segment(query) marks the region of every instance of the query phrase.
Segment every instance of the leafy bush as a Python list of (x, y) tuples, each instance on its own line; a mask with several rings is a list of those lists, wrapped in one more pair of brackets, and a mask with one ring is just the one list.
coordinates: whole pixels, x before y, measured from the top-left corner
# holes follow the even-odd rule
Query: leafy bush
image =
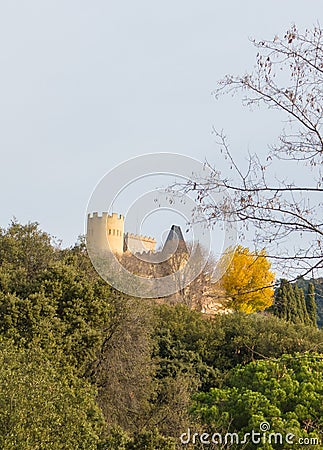
[(51, 361), (44, 352), (38, 348), (17, 349), (10, 340), (1, 339), (0, 344), (0, 449), (12, 450), (22, 448), (26, 450), (36, 450), (44, 449), (59, 450), (63, 448), (67, 450), (96, 450), (104, 425), (103, 416), (96, 403), (96, 390), (89, 383), (74, 376), (69, 369)]
[[(322, 355), (314, 354), (296, 354), (292, 355), (284, 355), (276, 360), (266, 360), (250, 363), (243, 367), (238, 366), (230, 371), (222, 388), (213, 388), (208, 392), (195, 395), (192, 410), (193, 414), (209, 429), (222, 433), (229, 432), (237, 432), (242, 437), (253, 430), (259, 433), (259, 426), (261, 422), (268, 422), (271, 426), (271, 432), (292, 433), (298, 438), (303, 437), (314, 437), (319, 438), (323, 428), (323, 381), (322, 377), (323, 365)], [(270, 449), (275, 448), (269, 445), (260, 446), (249, 443), (247, 448), (257, 448)], [(285, 443), (280, 448), (290, 448), (289, 444)]]

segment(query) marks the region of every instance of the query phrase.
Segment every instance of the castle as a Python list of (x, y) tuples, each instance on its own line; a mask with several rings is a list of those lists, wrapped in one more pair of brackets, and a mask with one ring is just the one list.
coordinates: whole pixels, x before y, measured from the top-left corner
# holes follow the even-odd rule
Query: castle
[[(177, 248), (182, 251), (189, 253), (180, 227), (176, 225), (172, 225), (167, 238), (162, 249), (156, 253), (156, 241), (154, 238), (130, 233), (125, 233), (124, 228), (124, 216), (116, 213), (109, 214), (104, 211), (100, 216), (97, 211), (87, 215), (87, 230), (86, 235), (87, 245), (96, 251), (109, 251), (120, 256), (127, 253), (140, 254), (146, 253), (150, 262), (161, 262), (165, 260), (165, 256), (167, 257), (175, 253)], [(221, 296), (219, 293), (219, 298), (210, 298), (207, 293), (201, 291), (199, 300), (201, 304), (196, 303), (195, 307), (201, 307), (201, 311), (206, 314), (213, 315), (224, 311), (221, 301)], [(187, 263), (185, 257), (180, 263), (178, 269)]]
[[(107, 212), (103, 212), (100, 216), (96, 211), (92, 214), (88, 214), (87, 223), (87, 231), (86, 236), (87, 240), (87, 244), (99, 250), (104, 249), (108, 249), (114, 253), (120, 255), (128, 251), (132, 253), (139, 253), (150, 252), (154, 253), (156, 250), (156, 240), (151, 237), (139, 235), (131, 233), (125, 233), (124, 228), (124, 216), (113, 212), (110, 216)], [(107, 247), (107, 241), (109, 245)]]

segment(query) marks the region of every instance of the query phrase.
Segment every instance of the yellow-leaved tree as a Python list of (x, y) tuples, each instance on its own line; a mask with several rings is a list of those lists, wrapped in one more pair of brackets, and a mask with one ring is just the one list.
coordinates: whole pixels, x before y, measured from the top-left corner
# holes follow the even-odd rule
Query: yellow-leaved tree
[(271, 264), (267, 257), (265, 250), (258, 252), (252, 252), (245, 248), (239, 245), (232, 249), (229, 249), (219, 262), (227, 267), (220, 281), (221, 287), (225, 292), (228, 308), (238, 311), (242, 311), (246, 313), (250, 313), (263, 310), (271, 306), (273, 302), (274, 292), (273, 286), (275, 275), (271, 270)]

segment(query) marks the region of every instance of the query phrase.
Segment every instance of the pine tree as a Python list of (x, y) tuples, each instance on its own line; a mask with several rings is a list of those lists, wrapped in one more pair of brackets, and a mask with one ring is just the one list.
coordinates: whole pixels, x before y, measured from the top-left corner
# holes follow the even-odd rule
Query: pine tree
[(286, 279), (281, 279), (279, 287), (275, 294), (275, 301), (273, 307), (273, 313), (277, 316), (287, 321), (291, 321), (291, 319), (294, 314), (293, 309), (294, 311), (293, 293), (290, 288), (291, 288), (290, 284)]
[(275, 293), (275, 297), (273, 306), (270, 308), (273, 313), (273, 314), (282, 319), (287, 320), (287, 301), (286, 292), (284, 288), (285, 282), (287, 282), (287, 280), (282, 279), (278, 288)]
[(309, 283), (308, 291), (306, 297), (306, 306), (309, 318), (311, 325), (315, 326), (316, 328), (317, 324), (317, 310), (315, 300), (315, 288), (313, 283)]
[(271, 310), (273, 314), (289, 322), (296, 323), (312, 324), (312, 322), (309, 318), (308, 312), (306, 306), (304, 293), (303, 289), (300, 289), (296, 284), (292, 285), (289, 281), (285, 279), (281, 279), (279, 288), (276, 291), (274, 304)]
[(297, 309), (298, 315), (298, 321), (306, 325), (310, 323), (305, 301), (305, 297), (303, 289), (299, 288), (299, 287), (296, 283), (294, 286), (294, 291)]
[(295, 292), (292, 285), (287, 280), (286, 284), (286, 288), (287, 304), (287, 320), (288, 322), (297, 323), (298, 321), (299, 314), (296, 296), (295, 297)]

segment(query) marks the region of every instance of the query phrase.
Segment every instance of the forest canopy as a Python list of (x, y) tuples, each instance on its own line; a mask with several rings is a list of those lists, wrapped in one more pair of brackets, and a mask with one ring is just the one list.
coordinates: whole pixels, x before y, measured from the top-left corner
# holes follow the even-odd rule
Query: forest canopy
[[(179, 438), (190, 426), (201, 432), (211, 423), (222, 429), (230, 422), (237, 432), (242, 432), (261, 419), (266, 419), (277, 430), (292, 425), (301, 436), (316, 436), (323, 430), (319, 420), (322, 401), (322, 390), (317, 378), (323, 346), (322, 332), (310, 323), (278, 317), (269, 309), (264, 314), (237, 312), (209, 317), (183, 303), (174, 305), (128, 297), (110, 288), (94, 271), (82, 240), (70, 249), (61, 249), (35, 222), (24, 225), (14, 222), (6, 229), (1, 229), (0, 239), (0, 446), (5, 449), (54, 449), (58, 448), (75, 449), (182, 449)], [(264, 379), (269, 373), (278, 392), (288, 392), (296, 382), (299, 390), (294, 392), (294, 401), (275, 405), (275, 421), (270, 407), (262, 410), (261, 418), (250, 399), (266, 397)], [(205, 414), (204, 401), (209, 407), (221, 397), (221, 406), (216, 416)], [(273, 368), (282, 366), (290, 378), (291, 388), (285, 385), (286, 376), (278, 379)], [(244, 398), (244, 423), (234, 403)], [(311, 384), (311, 397), (300, 395)], [(300, 377), (304, 370), (312, 379)], [(251, 373), (255, 375), (253, 383), (248, 382)]]

